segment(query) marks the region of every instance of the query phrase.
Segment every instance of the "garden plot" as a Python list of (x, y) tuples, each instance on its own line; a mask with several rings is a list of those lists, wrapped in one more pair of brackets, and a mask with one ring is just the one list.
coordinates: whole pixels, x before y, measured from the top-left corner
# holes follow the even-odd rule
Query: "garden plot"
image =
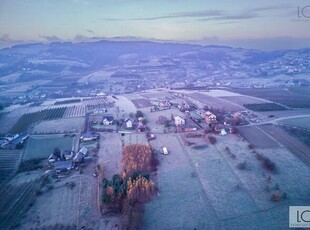
[(34, 127), (33, 133), (62, 133), (71, 131), (76, 132), (81, 132), (84, 128), (85, 122), (85, 118), (83, 117), (77, 117), (75, 118), (66, 118), (54, 120), (47, 121), (43, 121)]
[(217, 220), (215, 218), (210, 204), (208, 201), (198, 178), (195, 174), (195, 170), (186, 154), (177, 139), (175, 135), (158, 135), (156, 140), (152, 141), (152, 146), (156, 149), (160, 149), (165, 146), (169, 150), (169, 155), (160, 155), (160, 165), (158, 169), (158, 177), (157, 184), (159, 191), (158, 196), (150, 202), (145, 204), (144, 229), (216, 229)]
[(52, 154), (54, 150), (57, 146), (60, 150), (71, 150), (73, 146), (74, 140), (74, 139), (78, 137), (65, 137), (62, 135), (31, 135), (29, 139), (24, 153), (23, 160), (27, 160), (37, 158), (48, 158), (50, 154)]

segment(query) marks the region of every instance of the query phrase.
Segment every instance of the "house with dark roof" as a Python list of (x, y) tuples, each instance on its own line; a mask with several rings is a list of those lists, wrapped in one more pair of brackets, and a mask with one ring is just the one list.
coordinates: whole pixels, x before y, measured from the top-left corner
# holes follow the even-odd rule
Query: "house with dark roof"
[(102, 124), (105, 125), (112, 125), (114, 120), (113, 116), (111, 115), (104, 115), (103, 117)]
[(72, 160), (67, 160), (69, 161), (61, 161), (55, 162), (55, 168), (56, 172), (64, 172), (69, 171), (73, 168), (73, 164)]

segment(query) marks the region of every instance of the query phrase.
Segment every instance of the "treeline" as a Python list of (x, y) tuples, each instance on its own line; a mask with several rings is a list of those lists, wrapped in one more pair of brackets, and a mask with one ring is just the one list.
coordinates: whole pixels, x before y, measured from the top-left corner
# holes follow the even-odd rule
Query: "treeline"
[(156, 193), (156, 185), (150, 178), (150, 173), (157, 170), (158, 160), (149, 145), (135, 144), (131, 145), (125, 146), (123, 150), (122, 165), (122, 172), (113, 176), (112, 180), (107, 180), (105, 177), (102, 181), (102, 201), (106, 206), (108, 208), (114, 211), (122, 214), (123, 229), (140, 229), (142, 224), (143, 216), (143, 203), (150, 200)]
[(255, 111), (275, 111), (286, 110), (286, 107), (283, 106), (279, 104), (273, 103), (262, 103), (260, 104), (244, 104), (243, 106), (248, 109)]
[(81, 99), (70, 99), (62, 101), (57, 101), (53, 104), (56, 105), (69, 104), (73, 103), (77, 103), (81, 102)]

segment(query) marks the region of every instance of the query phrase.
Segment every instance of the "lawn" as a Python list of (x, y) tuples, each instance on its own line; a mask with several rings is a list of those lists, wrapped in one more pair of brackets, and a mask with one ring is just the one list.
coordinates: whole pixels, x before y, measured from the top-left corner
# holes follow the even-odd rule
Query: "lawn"
[(53, 151), (56, 147), (57, 147), (62, 150), (70, 150), (72, 149), (72, 145), (74, 138), (70, 137), (65, 137), (62, 135), (38, 135), (34, 136), (31, 136), (28, 141), (27, 146), (24, 153), (23, 160), (27, 160), (35, 158), (47, 158)]

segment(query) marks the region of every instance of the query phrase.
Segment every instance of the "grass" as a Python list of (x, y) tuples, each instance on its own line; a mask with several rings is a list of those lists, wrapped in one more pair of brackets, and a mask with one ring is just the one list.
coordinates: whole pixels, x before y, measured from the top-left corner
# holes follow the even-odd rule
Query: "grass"
[(32, 136), (29, 138), (27, 146), (24, 153), (23, 160), (27, 160), (37, 158), (46, 158), (53, 152), (54, 148), (58, 147), (62, 150), (71, 150), (72, 148), (73, 138), (71, 137), (64, 137), (61, 135), (43, 135), (41, 136)]

